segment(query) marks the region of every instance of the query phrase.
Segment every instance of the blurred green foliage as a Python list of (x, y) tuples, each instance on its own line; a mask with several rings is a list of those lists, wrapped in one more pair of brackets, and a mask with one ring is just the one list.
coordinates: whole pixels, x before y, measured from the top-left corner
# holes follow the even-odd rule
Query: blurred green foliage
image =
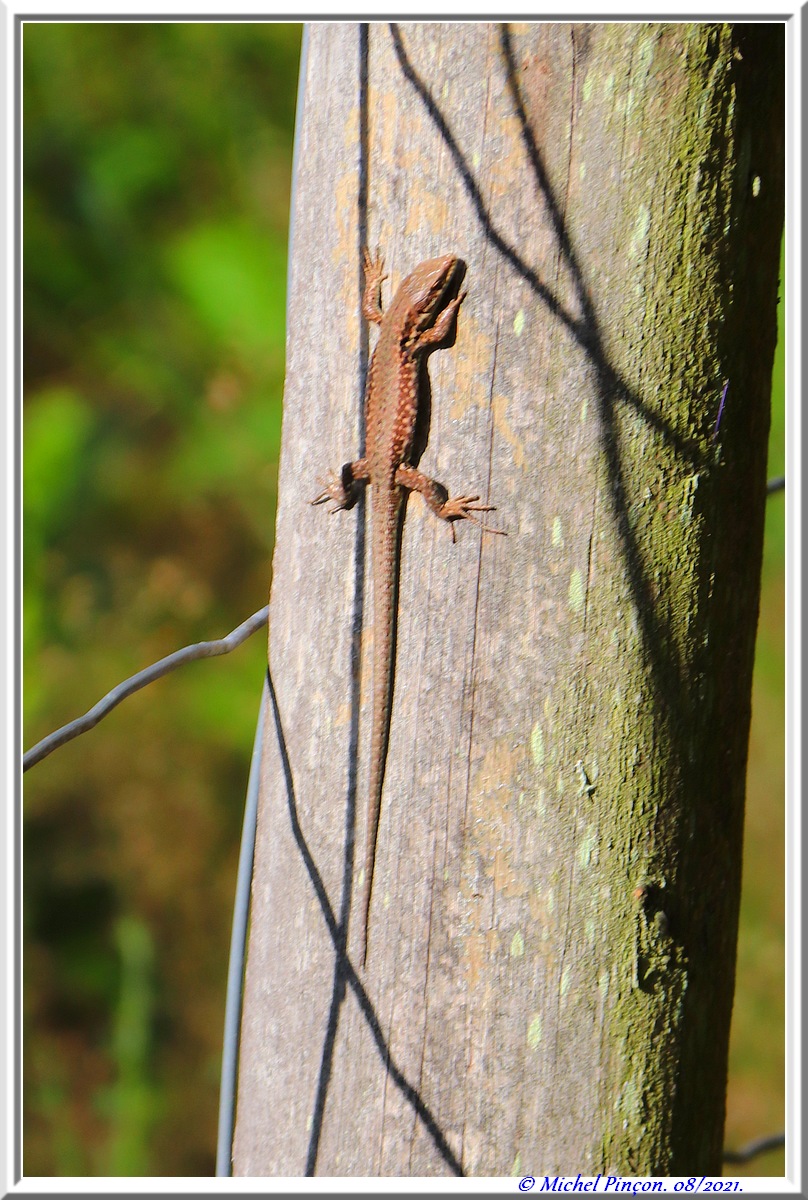
[[(26, 746), (86, 709), (119, 680), (183, 644), (222, 635), (266, 602), (271, 557), (284, 360), (286, 265), (293, 129), (301, 28), (276, 23), (25, 23), (24, 27), (24, 725)], [(231, 656), (190, 667), (136, 695), (89, 736), (64, 748), (25, 778), (24, 1167), (27, 1174), (213, 1174), (227, 954), (240, 821), (265, 660), (265, 641), (260, 634)]]
[[(300, 28), (276, 23), (30, 23), (24, 25), (24, 725), (26, 746), (86, 709), (117, 682), (183, 644), (223, 634), (265, 603), (271, 553), (283, 374), (287, 228)], [(24, 1169), (28, 1175), (212, 1175), (226, 963), (241, 812), (265, 659), (260, 634), (232, 655), (186, 668), (136, 695), (87, 736), (65, 747), (25, 777), (24, 966)], [(783, 1125), (783, 620), (784, 500), (769, 501), (750, 758), (747, 839), (726, 1143), (735, 1145)], [(782, 474), (785, 438), (782, 339), (775, 371), (770, 474)], [(751, 1163), (748, 1174), (780, 1173), (782, 1154)]]

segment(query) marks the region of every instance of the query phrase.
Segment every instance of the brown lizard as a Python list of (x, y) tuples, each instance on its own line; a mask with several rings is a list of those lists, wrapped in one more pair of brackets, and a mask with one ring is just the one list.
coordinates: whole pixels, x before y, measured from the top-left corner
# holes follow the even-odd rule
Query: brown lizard
[(437, 516), (449, 522), (454, 542), (454, 521), (466, 518), (480, 524), (472, 513), (494, 511), (493, 506), (478, 504), (479, 495), (449, 498), (445, 488), (416, 470), (428, 436), (430, 394), (425, 365), (428, 354), (450, 339), (458, 311), (467, 293), (457, 294), (466, 268), (461, 259), (449, 254), (421, 263), (401, 284), (385, 314), (380, 307), (384, 264), (378, 252), (375, 261), (364, 251), (365, 285), (362, 312), (366, 319), (380, 325), (379, 338), (370, 363), (365, 397), (366, 448), (364, 457), (344, 465), (338, 478), (329, 478), (312, 504), (333, 501), (331, 512), (353, 508), (363, 484), (371, 484), (371, 552), (373, 583), (373, 629), (374, 633), (371, 756), (361, 924), (363, 966), (367, 961), (369, 916), (383, 784), (390, 727), (394, 669), (400, 541), (407, 493), (417, 490)]

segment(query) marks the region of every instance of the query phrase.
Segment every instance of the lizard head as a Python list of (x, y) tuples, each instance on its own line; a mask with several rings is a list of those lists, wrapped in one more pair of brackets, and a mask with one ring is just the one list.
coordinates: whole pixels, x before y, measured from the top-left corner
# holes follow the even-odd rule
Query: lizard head
[(440, 257), (424, 261), (406, 278), (401, 288), (411, 309), (417, 314), (415, 329), (418, 333), (432, 325), (440, 312), (457, 294), (466, 270), (466, 265), (459, 257), (448, 254)]

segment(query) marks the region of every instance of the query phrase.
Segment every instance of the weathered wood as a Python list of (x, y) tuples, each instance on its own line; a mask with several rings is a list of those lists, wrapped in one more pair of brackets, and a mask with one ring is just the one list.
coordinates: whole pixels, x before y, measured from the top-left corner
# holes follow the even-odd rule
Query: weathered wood
[[(781, 27), (679, 24), (371, 26), (366, 52), (359, 26), (319, 24), (310, 33), (297, 164), (282, 455), (270, 625), (270, 664), (275, 701), (267, 726), (241, 1057), (235, 1174), (395, 1175), (719, 1172), (740, 876), (744, 779), (765, 493), (766, 441), (782, 204), (783, 37)], [(413, 496), (404, 532), (394, 708), (378, 846), (368, 970), (357, 973), (336, 954), (347, 911), (357, 926), (366, 798), (370, 687), (370, 588), (362, 509), (329, 517), (309, 505), (320, 477), (358, 454), (366, 334), (359, 317), (362, 243), (383, 248), (393, 288), (423, 258), (454, 251), (469, 265), (456, 345), (431, 357), (432, 429), (422, 468), (450, 488), (490, 497), (507, 540), (460, 527), (457, 543)]]

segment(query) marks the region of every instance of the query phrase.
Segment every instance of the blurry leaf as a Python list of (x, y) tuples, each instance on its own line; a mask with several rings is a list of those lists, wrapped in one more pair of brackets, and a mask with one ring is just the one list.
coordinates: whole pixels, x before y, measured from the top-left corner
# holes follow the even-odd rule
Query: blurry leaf
[(149, 928), (139, 919), (129, 915), (118, 920), (115, 931), (120, 960), (120, 989), (112, 1045), (112, 1053), (117, 1079), (105, 1098), (111, 1124), (107, 1171), (111, 1175), (131, 1176), (149, 1174), (149, 1135), (158, 1115), (154, 1090), (148, 1071), (154, 1022), (153, 972), (153, 949)]
[(92, 423), (92, 416), (78, 393), (69, 388), (53, 388), (38, 394), (27, 403), (24, 412), (22, 503), (24, 536), (23, 545), (23, 571), (25, 582), (22, 613), (24, 658), (24, 709), (26, 720), (33, 719), (45, 694), (40, 678), (36, 657), (45, 636), (48, 609), (45, 598), (37, 585), (44, 570), (43, 556), (48, 546), (56, 541), (69, 523), (74, 499), (80, 492), (86, 446)]
[(32, 557), (40, 552), (43, 545), (62, 530), (69, 519), (69, 505), (80, 489), (82, 457), (92, 423), (92, 415), (78, 393), (69, 387), (57, 387), (39, 393), (26, 404), (24, 416), (23, 511), (27, 547)]
[(175, 185), (176, 144), (166, 127), (118, 123), (96, 142), (88, 162), (87, 182), (92, 215), (97, 219), (131, 222), (134, 213), (132, 209), (151, 193), (166, 191)]
[(180, 236), (167, 251), (168, 268), (176, 283), (210, 332), (227, 346), (249, 358), (269, 358), (283, 354), (286, 286), (286, 247), (243, 223), (198, 224)]
[(170, 466), (170, 479), (176, 495), (219, 494), (225, 492), (234, 497), (242, 493), (245, 505), (258, 487), (265, 488), (264, 478), (266, 464), (277, 464), (280, 439), (280, 386), (274, 398), (260, 396), (242, 404), (237, 411), (223, 414), (206, 408), (198, 412), (194, 436), (178, 444)]

